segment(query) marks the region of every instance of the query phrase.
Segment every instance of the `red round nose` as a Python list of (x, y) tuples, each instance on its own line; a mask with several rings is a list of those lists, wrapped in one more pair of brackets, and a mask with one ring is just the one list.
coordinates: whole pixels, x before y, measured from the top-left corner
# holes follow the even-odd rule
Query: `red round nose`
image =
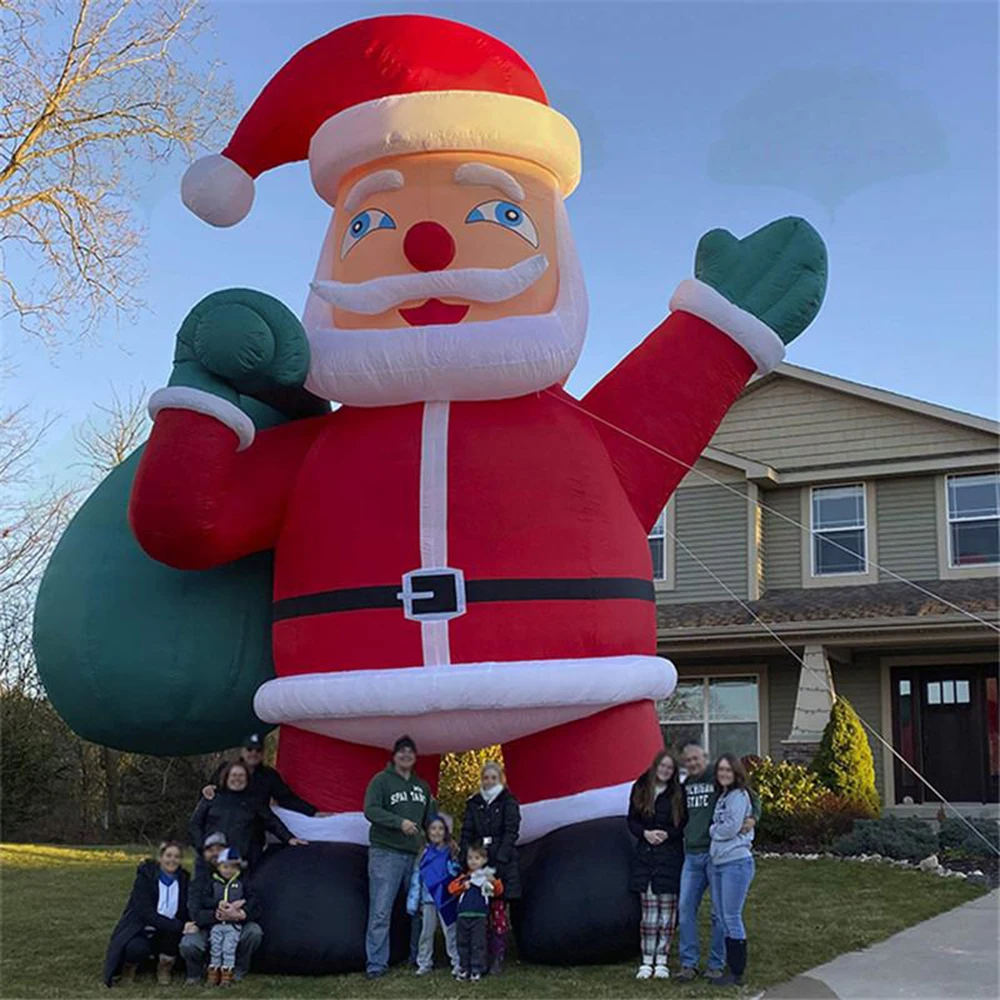
[(404, 253), (408, 261), (416, 270), (426, 272), (441, 270), (447, 267), (454, 258), (456, 249), (453, 237), (441, 224), (431, 221), (423, 221), (413, 225), (406, 233), (403, 243)]

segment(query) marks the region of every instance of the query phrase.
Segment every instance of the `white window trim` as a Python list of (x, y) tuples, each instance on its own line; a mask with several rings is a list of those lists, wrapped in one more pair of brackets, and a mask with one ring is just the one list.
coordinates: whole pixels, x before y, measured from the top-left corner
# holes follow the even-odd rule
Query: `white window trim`
[(955, 579), (993, 577), (1000, 574), (1000, 564), (978, 564), (966, 566), (952, 566), (950, 519), (948, 515), (948, 499), (947, 480), (953, 476), (987, 474), (996, 474), (998, 470), (993, 468), (963, 470), (959, 473), (946, 473), (936, 478), (938, 562), (939, 576), (942, 579)]
[[(675, 541), (676, 529), (676, 508), (675, 497), (671, 497), (664, 509), (664, 524), (665, 528), (664, 537), (664, 579), (654, 579), (654, 584), (656, 591), (673, 591), (676, 587), (676, 545)], [(651, 537), (647, 534), (647, 540)]]
[[(802, 547), (802, 586), (808, 588), (865, 585), (878, 582), (877, 554), (876, 490), (874, 481), (860, 481), (856, 480), (812, 486), (802, 489), (801, 504), (801, 523), (808, 527), (808, 535)], [(816, 575), (814, 564), (814, 537), (812, 516), (813, 508), (812, 498), (815, 489), (826, 489), (861, 485), (864, 491), (865, 537), (865, 555), (867, 570), (862, 573), (844, 573)]]
[[(767, 676), (766, 668), (756, 664), (752, 670), (735, 666), (715, 667), (708, 670), (693, 670), (689, 673), (681, 671), (678, 677), (678, 683), (699, 680), (704, 684), (712, 680), (723, 680), (739, 677), (753, 678), (757, 686), (757, 719), (743, 719), (715, 720), (720, 723), (731, 722), (755, 722), (757, 726), (757, 744), (756, 755), (761, 756), (765, 738), (765, 731), (769, 733)], [(708, 727), (711, 723), (703, 711), (701, 742), (711, 756), (712, 752), (708, 742)], [(661, 728), (666, 725), (693, 725), (697, 720), (675, 720), (667, 721), (659, 719)], [(709, 703), (706, 698), (705, 704), (706, 710)]]

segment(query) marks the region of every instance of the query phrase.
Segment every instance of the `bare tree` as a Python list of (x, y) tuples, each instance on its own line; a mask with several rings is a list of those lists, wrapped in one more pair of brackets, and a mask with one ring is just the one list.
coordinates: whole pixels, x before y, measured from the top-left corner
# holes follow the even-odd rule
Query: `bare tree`
[(143, 385), (129, 391), (124, 400), (115, 388), (111, 389), (111, 401), (108, 405), (94, 404), (98, 415), (88, 417), (74, 432), (78, 453), (94, 479), (101, 479), (130, 455), (148, 435), (149, 421), (145, 405), (146, 389)]
[(136, 164), (165, 161), (178, 151), (191, 155), (199, 147), (210, 145), (235, 115), (232, 87), (219, 79), (217, 65), (192, 62), (192, 44), (210, 25), (202, 0), (0, 0), (0, 316), (17, 315), (23, 328), (56, 345), (70, 315), (85, 334), (107, 313), (132, 313), (141, 303), (135, 291), (144, 271), (139, 251), (144, 228), (135, 210)]

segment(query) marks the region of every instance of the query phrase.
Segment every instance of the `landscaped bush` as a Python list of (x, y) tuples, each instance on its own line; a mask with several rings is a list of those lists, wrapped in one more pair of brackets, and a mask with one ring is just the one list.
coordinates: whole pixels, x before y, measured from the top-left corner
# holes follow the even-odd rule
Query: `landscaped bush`
[(832, 846), (833, 853), (844, 856), (864, 854), (877, 854), (899, 860), (919, 861), (935, 853), (938, 848), (938, 839), (926, 822), (912, 817), (902, 818), (891, 816), (875, 820), (858, 820), (854, 825), (852, 832), (837, 839)]
[(440, 810), (453, 818), (456, 837), (460, 831), (466, 800), (479, 789), (481, 768), (489, 760), (502, 762), (502, 754), (499, 745), (480, 750), (454, 754), (442, 755), (439, 777), (438, 801)]
[(875, 782), (874, 762), (870, 746), (858, 716), (847, 699), (838, 696), (831, 710), (830, 718), (824, 730), (819, 750), (811, 766), (823, 784), (836, 795), (855, 802), (860, 813), (874, 818), (880, 815), (881, 805)]
[[(941, 849), (953, 852), (960, 852), (966, 855), (978, 857), (991, 857), (990, 848), (962, 821), (956, 818), (949, 818), (942, 821), (939, 832), (939, 845)], [(979, 834), (992, 844), (995, 849), (1000, 849), (1000, 828), (995, 820), (971, 819), (968, 820)]]

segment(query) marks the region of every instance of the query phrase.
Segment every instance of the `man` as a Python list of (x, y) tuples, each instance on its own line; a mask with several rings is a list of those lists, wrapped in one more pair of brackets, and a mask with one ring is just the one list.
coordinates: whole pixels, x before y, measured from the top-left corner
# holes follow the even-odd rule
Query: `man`
[(364, 814), (371, 824), (368, 864), (369, 886), (369, 912), (366, 936), (367, 978), (379, 978), (388, 969), (390, 925), (394, 902), (401, 889), (408, 886), (418, 853), (424, 842), (423, 831), (428, 817), (434, 814), (436, 807), (429, 785), (414, 772), (417, 756), (416, 743), (404, 734), (394, 744), (391, 762), (370, 780), (365, 797)]
[[(205, 863), (190, 885), (188, 899), (188, 908), (190, 919), (185, 926), (179, 949), (186, 966), (186, 985), (194, 985), (200, 983), (208, 948), (208, 933), (215, 920), (212, 881), (215, 862), (227, 845), (225, 834), (213, 833), (205, 840), (201, 856)], [(252, 957), (262, 941), (263, 933), (259, 924), (253, 918), (256, 914), (251, 902), (242, 923), (234, 979), (240, 981), (248, 971)]]
[[(709, 768), (705, 751), (695, 740), (683, 745), (681, 762), (686, 774), (684, 785), (688, 818), (684, 833), (685, 856), (681, 875), (679, 909), (679, 954), (682, 968), (677, 978), (684, 982), (697, 978), (700, 953), (698, 925), (698, 910), (706, 888), (711, 894), (710, 828), (717, 798), (713, 774)], [(713, 897), (710, 953), (705, 975), (709, 980), (721, 977), (725, 963), (725, 940), (724, 929), (717, 915), (717, 902)], [(759, 799), (751, 792), (755, 814), (744, 823), (744, 831), (751, 829), (759, 816)]]

